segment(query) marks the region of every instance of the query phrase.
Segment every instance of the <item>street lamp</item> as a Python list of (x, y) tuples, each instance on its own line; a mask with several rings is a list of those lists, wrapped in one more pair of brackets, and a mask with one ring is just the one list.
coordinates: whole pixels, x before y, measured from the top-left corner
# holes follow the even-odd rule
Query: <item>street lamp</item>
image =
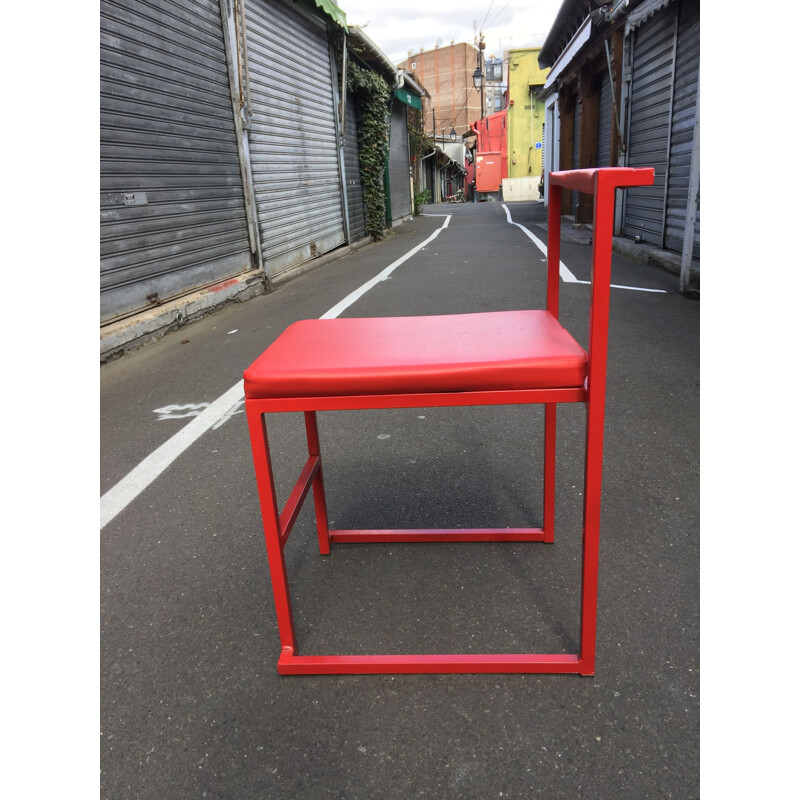
[[(455, 143), (459, 140), (459, 135), (454, 126), (455, 126), (456, 120), (452, 119), (446, 119), (441, 121), (442, 129), (441, 141), (443, 145), (449, 136), (450, 142)], [(449, 122), (452, 125), (448, 135), (446, 127)], [(434, 131), (434, 136), (438, 139)]]
[(478, 57), (478, 65), (476, 69), (473, 73), (473, 80), (474, 88), (480, 93), (481, 101), (481, 120), (484, 116), (484, 104), (483, 81), (484, 78), (481, 63), (481, 53), (479, 50)]

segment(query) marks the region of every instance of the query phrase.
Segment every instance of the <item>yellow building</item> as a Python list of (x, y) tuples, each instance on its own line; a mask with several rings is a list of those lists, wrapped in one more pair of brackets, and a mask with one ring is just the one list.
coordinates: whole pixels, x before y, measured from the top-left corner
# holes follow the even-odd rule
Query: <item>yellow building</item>
[(544, 84), (550, 69), (541, 69), (537, 61), (541, 48), (526, 48), (509, 50), (508, 79), (509, 103), (508, 108), (508, 179), (526, 178), (534, 180), (537, 186), (542, 173), (544, 139), (544, 104), (536, 99), (535, 94)]

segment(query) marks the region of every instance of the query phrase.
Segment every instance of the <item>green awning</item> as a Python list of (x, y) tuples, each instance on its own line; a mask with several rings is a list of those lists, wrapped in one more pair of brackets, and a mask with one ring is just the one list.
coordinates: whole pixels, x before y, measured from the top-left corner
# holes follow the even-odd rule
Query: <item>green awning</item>
[(415, 95), (402, 88), (394, 89), (393, 95), (397, 98), (408, 105), (420, 110), (422, 110), (422, 106), (421, 99)]
[(317, 7), (321, 9), (335, 22), (346, 30), (347, 29), (346, 14), (337, 4), (334, 0), (314, 0)]

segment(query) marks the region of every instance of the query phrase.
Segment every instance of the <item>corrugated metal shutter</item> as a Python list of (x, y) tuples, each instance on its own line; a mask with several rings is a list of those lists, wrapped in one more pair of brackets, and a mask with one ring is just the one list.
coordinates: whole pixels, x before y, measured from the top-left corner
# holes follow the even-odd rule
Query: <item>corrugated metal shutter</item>
[(641, 236), (642, 240), (658, 247), (662, 247), (665, 190), (670, 122), (674, 47), (674, 5), (662, 10), (635, 30), (633, 34), (633, 66), (630, 101), (627, 167), (655, 167), (655, 181), (652, 187), (632, 187), (625, 194), (624, 233), (628, 236)]
[(346, 119), (344, 145), (344, 153), (349, 222), (351, 241), (356, 242), (366, 236), (366, 222), (364, 204), (363, 188), (360, 178), (356, 107), (354, 98), (348, 90), (345, 114)]
[(253, 113), (249, 135), (250, 152), (265, 269), (272, 276), (311, 259), (344, 243), (345, 239), (331, 63), (326, 28), (322, 21), (282, 1), (246, 0), (247, 43), (251, 109)]
[(541, 148), (540, 152), (541, 162), (540, 175), (544, 173), (545, 169), (546, 159), (546, 126), (544, 120), (541, 124)]
[[(700, 55), (700, 10), (698, 0), (684, 0), (680, 8), (678, 39), (676, 61), (669, 176), (667, 196), (667, 213), (664, 246), (667, 250), (682, 252), (685, 226), (694, 131)], [(699, 259), (699, 201), (695, 226), (693, 258)]]
[(197, 0), (190, 9), (183, 3), (166, 0), (101, 0), (101, 31), (100, 108), (101, 260), (100, 277), (102, 322), (149, 306), (148, 295), (167, 299), (252, 268), (219, 4), (216, 0)]
[(392, 222), (411, 215), (412, 211), (411, 202), (410, 177), (409, 166), (410, 162), (406, 110), (406, 105), (399, 100), (395, 99), (392, 106), (390, 134), (389, 173), (391, 210)]
[(611, 83), (605, 60), (603, 60), (600, 77), (599, 106), (598, 143), (597, 167), (611, 167), (611, 149), (612, 117), (613, 113)]

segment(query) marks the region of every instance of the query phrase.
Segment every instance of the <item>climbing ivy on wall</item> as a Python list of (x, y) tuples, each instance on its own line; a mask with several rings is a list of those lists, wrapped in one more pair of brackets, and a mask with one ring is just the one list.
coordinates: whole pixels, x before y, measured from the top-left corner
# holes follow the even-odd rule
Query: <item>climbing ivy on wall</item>
[(423, 153), (431, 145), (424, 132), (424, 111), (411, 106), (407, 108), (407, 122), (409, 141), (409, 149), (412, 162), (422, 157)]
[(347, 84), (354, 98), (358, 123), (359, 165), (366, 209), (366, 232), (376, 238), (381, 236), (385, 227), (386, 207), (384, 176), (389, 147), (389, 133), (387, 112), (390, 89), (386, 81), (375, 72), (362, 68), (351, 61), (347, 67)]
[(409, 143), (409, 151), (413, 169), (412, 173), (414, 182), (414, 214), (421, 214), (423, 204), (430, 202), (430, 192), (426, 189), (421, 189), (421, 160), (425, 152), (432, 148), (432, 141), (424, 134), (424, 111), (410, 106), (407, 109), (407, 124)]

